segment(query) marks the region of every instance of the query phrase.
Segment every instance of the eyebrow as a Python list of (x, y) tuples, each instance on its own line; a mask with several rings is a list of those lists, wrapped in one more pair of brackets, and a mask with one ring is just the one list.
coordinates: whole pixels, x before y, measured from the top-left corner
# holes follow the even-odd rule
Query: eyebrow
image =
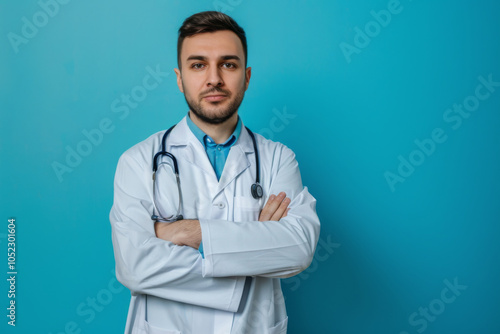
[[(192, 55), (187, 58), (187, 61), (193, 60), (197, 60), (206, 61), (207, 59), (207, 57), (199, 55)], [(221, 56), (220, 59), (225, 60), (234, 60), (241, 61), (240, 57), (239, 57), (236, 55), (223, 55), (225, 56)]]

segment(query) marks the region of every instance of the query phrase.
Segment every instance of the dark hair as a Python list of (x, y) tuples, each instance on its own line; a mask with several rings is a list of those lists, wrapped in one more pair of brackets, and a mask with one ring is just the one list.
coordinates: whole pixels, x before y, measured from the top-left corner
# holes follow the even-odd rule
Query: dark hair
[(203, 12), (197, 13), (187, 18), (179, 29), (179, 33), (177, 47), (177, 57), (179, 69), (181, 69), (181, 61), (180, 56), (183, 42), (186, 37), (194, 36), (194, 35), (207, 32), (214, 32), (224, 30), (228, 30), (234, 32), (239, 38), (243, 47), (245, 58), (245, 68), (247, 65), (247, 42), (245, 32), (236, 22), (236, 21), (226, 14), (216, 11), (205, 11)]

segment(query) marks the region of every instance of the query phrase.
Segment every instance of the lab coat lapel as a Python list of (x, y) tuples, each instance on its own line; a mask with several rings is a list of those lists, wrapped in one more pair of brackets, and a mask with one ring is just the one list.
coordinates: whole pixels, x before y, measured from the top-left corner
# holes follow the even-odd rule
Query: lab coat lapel
[(226, 161), (219, 183), (217, 194), (222, 191), (239, 175), (244, 171), (251, 166), (250, 160), (247, 155), (254, 152), (253, 145), (250, 137), (245, 127), (242, 124), (242, 128), (240, 136), (237, 142), (231, 148)]
[[(188, 126), (186, 120), (187, 116), (182, 119), (172, 131), (167, 141), (168, 146), (172, 147), (172, 153), (177, 156), (182, 157), (187, 161), (212, 177), (216, 180), (216, 176), (205, 150), (203, 146), (191, 131)], [(239, 175), (244, 171), (251, 166), (249, 156), (253, 158), (254, 149), (251, 138), (243, 124), (240, 136), (238, 140), (233, 146), (230, 151), (221, 176), (215, 196), (222, 191)]]
[(168, 145), (172, 147), (172, 153), (177, 156), (182, 157), (191, 164), (216, 179), (216, 176), (203, 146), (191, 131), (188, 126), (186, 120), (187, 115), (180, 121), (172, 131), (167, 140)]

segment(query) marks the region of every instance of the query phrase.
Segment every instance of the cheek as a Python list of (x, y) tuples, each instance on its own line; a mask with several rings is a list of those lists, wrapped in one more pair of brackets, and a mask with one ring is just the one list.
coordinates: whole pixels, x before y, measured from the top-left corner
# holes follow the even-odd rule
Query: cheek
[(245, 83), (244, 76), (233, 76), (235, 77), (231, 77), (227, 78), (225, 82), (228, 87), (234, 92), (244, 89), (245, 85)]
[(184, 94), (187, 94), (191, 96), (195, 96), (201, 92), (202, 86), (200, 83), (201, 82), (200, 80), (196, 80), (196, 78), (188, 77), (190, 78), (184, 78), (183, 83), (184, 90)]

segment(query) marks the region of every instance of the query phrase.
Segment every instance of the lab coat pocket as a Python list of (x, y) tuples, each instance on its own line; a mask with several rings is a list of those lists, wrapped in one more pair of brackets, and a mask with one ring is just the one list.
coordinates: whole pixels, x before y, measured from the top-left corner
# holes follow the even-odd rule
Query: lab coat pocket
[(287, 327), (288, 317), (285, 318), (285, 319), (281, 321), (271, 328), (270, 327), (268, 333), (271, 334), (286, 334), (287, 332)]
[(145, 323), (146, 325), (146, 333), (149, 334), (183, 334), (179, 331), (175, 330), (168, 330), (156, 327), (151, 325), (146, 321)]
[(252, 197), (238, 196), (234, 198), (234, 206), (233, 217), (235, 222), (254, 221), (258, 220), (261, 208), (261, 200), (258, 200)]

